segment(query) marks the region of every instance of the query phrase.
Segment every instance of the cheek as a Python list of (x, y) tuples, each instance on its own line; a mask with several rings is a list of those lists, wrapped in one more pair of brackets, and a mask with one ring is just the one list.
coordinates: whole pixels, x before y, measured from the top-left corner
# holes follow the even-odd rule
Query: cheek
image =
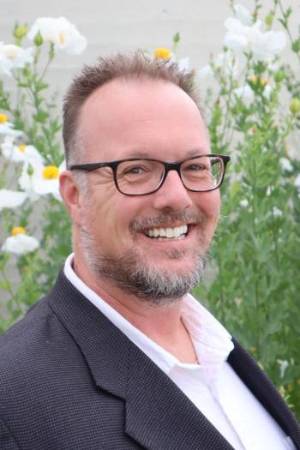
[(108, 241), (110, 246), (120, 245), (123, 240), (128, 238), (130, 232), (129, 225), (135, 216), (134, 200), (132, 202), (130, 197), (127, 198), (117, 194), (112, 196), (103, 198), (101, 200), (97, 199), (97, 204), (95, 201), (93, 208), (92, 218), (94, 222), (91, 226), (97, 230), (97, 235), (103, 239), (105, 244), (106, 239)]
[(199, 208), (207, 217), (207, 218), (212, 220), (213, 221), (217, 221), (217, 220), (219, 216), (221, 204), (220, 193), (217, 189), (216, 191), (212, 191), (207, 193), (201, 193), (198, 201), (197, 204)]

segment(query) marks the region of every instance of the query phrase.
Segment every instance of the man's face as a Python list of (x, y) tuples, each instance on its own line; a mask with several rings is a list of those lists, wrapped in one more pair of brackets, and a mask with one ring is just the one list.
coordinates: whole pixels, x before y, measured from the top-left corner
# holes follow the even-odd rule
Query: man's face
[[(203, 257), (207, 251), (216, 226), (220, 205), (220, 196), (218, 190), (207, 193), (190, 192), (185, 189), (176, 171), (170, 171), (162, 187), (151, 195), (129, 197), (122, 194), (116, 189), (110, 167), (88, 173), (88, 193), (81, 202), (79, 242), (77, 260), (84, 261), (100, 282), (105, 279), (141, 298), (149, 298), (155, 303), (164, 298), (177, 298), (183, 296), (198, 280), (203, 264)], [(100, 162), (131, 158), (151, 158), (171, 162), (180, 161), (192, 156), (209, 153), (209, 143), (206, 130), (196, 105), (181, 89), (171, 83), (149, 80), (115, 80), (98, 89), (88, 98), (81, 111), (80, 120), (80, 134), (83, 145), (82, 162)], [(170, 237), (162, 237), (166, 229), (171, 229)]]

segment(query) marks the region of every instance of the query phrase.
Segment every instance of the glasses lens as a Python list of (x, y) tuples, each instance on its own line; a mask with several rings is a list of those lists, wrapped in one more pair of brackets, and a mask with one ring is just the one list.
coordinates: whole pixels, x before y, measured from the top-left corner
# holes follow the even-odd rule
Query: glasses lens
[(203, 191), (210, 190), (214, 189), (218, 187), (222, 180), (224, 169), (223, 161), (220, 157), (206, 156), (202, 156), (190, 159), (184, 162), (181, 167), (181, 174), (182, 180), (186, 188), (191, 190), (198, 191)]
[(122, 162), (118, 165), (116, 175), (119, 190), (125, 194), (132, 195), (141, 195), (149, 193), (155, 190), (158, 186), (164, 174), (164, 165), (160, 162), (149, 160), (136, 159), (136, 160)]

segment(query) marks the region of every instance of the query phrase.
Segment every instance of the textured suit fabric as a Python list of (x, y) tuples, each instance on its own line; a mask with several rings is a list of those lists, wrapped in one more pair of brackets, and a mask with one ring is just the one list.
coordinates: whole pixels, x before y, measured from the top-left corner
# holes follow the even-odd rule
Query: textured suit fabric
[[(233, 450), (230, 445), (169, 378), (138, 348), (69, 283), (62, 272), (52, 292), (35, 306), (26, 317), (0, 338), (0, 450), (97, 450), (101, 449), (112, 450), (154, 449), (159, 450)], [(230, 364), (300, 449), (300, 433), (296, 421), (269, 381), (245, 351), (236, 343), (229, 360)]]

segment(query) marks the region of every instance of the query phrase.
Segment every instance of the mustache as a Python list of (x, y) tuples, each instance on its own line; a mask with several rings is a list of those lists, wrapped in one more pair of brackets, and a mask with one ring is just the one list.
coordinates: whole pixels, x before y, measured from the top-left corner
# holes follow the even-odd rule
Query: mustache
[(205, 223), (206, 217), (203, 213), (197, 212), (192, 212), (182, 211), (180, 212), (176, 212), (162, 213), (154, 217), (149, 217), (137, 218), (132, 221), (130, 225), (130, 228), (132, 231), (139, 232), (144, 230), (150, 228), (158, 227), (162, 225), (167, 226), (171, 226), (181, 222), (194, 224)]

